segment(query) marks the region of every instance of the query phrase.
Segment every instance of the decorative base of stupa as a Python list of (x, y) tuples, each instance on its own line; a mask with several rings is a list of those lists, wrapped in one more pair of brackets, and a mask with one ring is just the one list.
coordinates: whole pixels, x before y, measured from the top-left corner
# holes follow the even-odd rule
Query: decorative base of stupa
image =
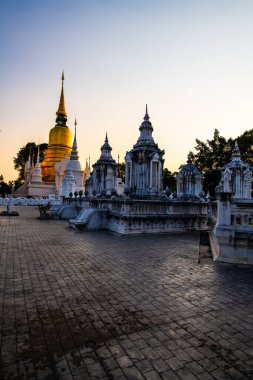
[(122, 234), (160, 233), (177, 232), (201, 230), (206, 230), (208, 227), (207, 202), (193, 201), (186, 201), (144, 200), (96, 199), (94, 198), (86, 202), (78, 216), (74, 219), (69, 220), (70, 227), (83, 231), (88, 230), (92, 230), (107, 229)]

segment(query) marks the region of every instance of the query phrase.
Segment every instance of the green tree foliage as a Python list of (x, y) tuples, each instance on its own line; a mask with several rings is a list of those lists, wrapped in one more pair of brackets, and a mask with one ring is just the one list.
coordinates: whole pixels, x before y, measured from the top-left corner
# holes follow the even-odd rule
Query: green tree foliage
[(0, 196), (3, 197), (8, 194), (11, 194), (13, 186), (12, 182), (11, 181), (7, 183), (4, 180), (4, 179), (3, 175), (0, 175)]
[(177, 173), (173, 173), (166, 168), (164, 168), (163, 171), (163, 187), (164, 189), (168, 187), (171, 191), (172, 192), (176, 191), (176, 178), (175, 174)]
[(253, 129), (246, 131), (236, 139), (238, 143), (241, 153), (242, 159), (246, 162), (251, 165), (253, 165)]
[(216, 128), (214, 131), (213, 139), (206, 142), (206, 143), (196, 138), (197, 145), (195, 147), (197, 153), (190, 152), (190, 154), (194, 164), (198, 167), (198, 169), (204, 172), (211, 170), (219, 169), (229, 162), (231, 158), (231, 153), (234, 145), (234, 141), (231, 138), (227, 140), (222, 136), (221, 136), (219, 132)]
[(242, 158), (246, 163), (253, 164), (253, 153), (252, 149), (253, 145), (253, 129), (245, 132), (240, 136), (235, 139), (231, 138), (227, 139), (220, 135), (219, 131), (215, 128), (214, 132), (213, 139), (206, 142), (201, 141), (197, 138), (196, 141), (197, 145), (195, 147), (197, 153), (195, 154), (192, 152), (189, 153), (195, 166), (204, 173), (204, 178), (203, 187), (205, 192), (209, 192), (211, 195), (215, 195), (215, 188), (218, 184), (220, 179), (221, 173), (220, 169), (231, 160), (232, 151), (234, 147), (235, 141), (237, 141), (241, 152)]
[(118, 174), (117, 174), (119, 178), (121, 178), (124, 183), (125, 179), (125, 163), (123, 162), (121, 163), (119, 163), (117, 169), (118, 170)]
[[(19, 172), (18, 180), (21, 184), (24, 180), (24, 172), (25, 164), (29, 157), (29, 155), (31, 155), (32, 163), (36, 164), (37, 155), (38, 151), (38, 147), (34, 142), (30, 143), (28, 143), (20, 149), (16, 156), (13, 160), (14, 164), (14, 168)], [(44, 160), (45, 149), (46, 150), (48, 146), (48, 144), (44, 143), (39, 145), (40, 151), (40, 162)]]

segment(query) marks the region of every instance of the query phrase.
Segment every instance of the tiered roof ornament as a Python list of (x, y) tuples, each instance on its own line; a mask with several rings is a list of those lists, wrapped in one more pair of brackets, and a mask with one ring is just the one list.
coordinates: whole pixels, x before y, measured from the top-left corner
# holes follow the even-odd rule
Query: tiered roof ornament
[(154, 141), (152, 134), (153, 128), (148, 112), (147, 105), (143, 123), (139, 126), (140, 135), (132, 150), (126, 153), (125, 160), (126, 166), (125, 187), (126, 191), (131, 193), (132, 196), (142, 197), (155, 196), (159, 196), (162, 191), (162, 181), (163, 159), (164, 151), (160, 149)]
[(139, 146), (148, 145), (153, 145), (157, 146), (158, 145), (154, 143), (154, 140), (152, 135), (153, 129), (152, 123), (149, 121), (150, 117), (149, 118), (147, 105), (146, 103), (146, 111), (143, 120), (144, 120), (140, 126), (139, 128), (140, 132), (140, 135), (137, 141), (137, 142), (134, 146), (134, 148)]
[(190, 155), (188, 155), (186, 166), (185, 164), (178, 173), (176, 178), (177, 186), (177, 197), (196, 198), (198, 198), (203, 195), (203, 187), (202, 189), (203, 176), (201, 172), (193, 165), (192, 160)]
[(106, 133), (105, 140), (103, 145), (102, 146), (100, 150), (101, 150), (101, 153), (100, 160), (104, 159), (105, 160), (111, 160), (115, 161), (112, 157), (111, 153), (112, 149), (109, 143), (108, 138), (107, 131)]
[(64, 76), (64, 72), (63, 70), (61, 79), (62, 81), (62, 85), (60, 98), (59, 105), (58, 109), (56, 113), (57, 114), (56, 123), (60, 125), (66, 125), (67, 118), (67, 114), (65, 105), (64, 88), (64, 82), (65, 78)]
[(232, 198), (237, 199), (251, 199), (251, 193), (252, 173), (253, 169), (250, 165), (242, 161), (239, 146), (236, 140), (232, 154), (232, 158), (230, 162), (224, 166), (221, 170), (221, 179), (219, 184), (216, 189), (217, 193), (231, 193)]
[(79, 158), (77, 148), (76, 134), (76, 130), (77, 122), (75, 117), (75, 121), (74, 126), (75, 127), (74, 138), (73, 142), (72, 149), (70, 157), (70, 160), (79, 160)]

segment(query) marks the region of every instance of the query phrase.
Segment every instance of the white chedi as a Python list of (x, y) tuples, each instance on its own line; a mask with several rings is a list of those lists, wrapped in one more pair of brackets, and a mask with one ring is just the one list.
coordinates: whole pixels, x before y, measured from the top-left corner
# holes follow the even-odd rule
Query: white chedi
[(106, 134), (104, 143), (101, 148), (101, 153), (100, 157), (93, 166), (93, 172), (91, 178), (87, 182), (87, 190), (91, 191), (91, 194), (104, 195), (111, 195), (116, 188), (116, 183), (117, 165), (111, 154), (112, 149), (109, 143), (107, 133)]
[(251, 199), (252, 168), (248, 164), (242, 161), (240, 151), (236, 141), (232, 154), (232, 160), (221, 169), (221, 179), (216, 191), (226, 193), (231, 193), (232, 199)]
[(144, 120), (139, 127), (140, 135), (136, 143), (130, 151), (126, 153), (125, 160), (125, 189), (130, 192), (132, 196), (143, 197), (149, 197), (160, 196), (162, 192), (162, 182), (163, 160), (164, 151), (159, 148), (157, 144), (156, 144), (152, 135), (153, 131), (153, 127), (148, 114), (147, 105), (146, 106), (146, 111), (144, 116)]
[(188, 157), (187, 164), (183, 166), (181, 170), (178, 173), (176, 177), (177, 191), (177, 197), (188, 197), (190, 198), (201, 197), (203, 193), (203, 185), (202, 187), (203, 180), (203, 176), (201, 172), (194, 166), (190, 157), (189, 155)]
[(42, 183), (42, 173), (40, 163), (40, 158), (39, 153), (40, 153), (39, 149), (39, 145), (38, 147), (37, 158), (36, 163), (34, 167), (32, 178), (32, 183)]
[(75, 179), (71, 171), (70, 170), (66, 170), (64, 178), (62, 182), (62, 188), (61, 195), (64, 197), (69, 197), (71, 193), (74, 194), (75, 190)]
[[(69, 161), (67, 158), (59, 164), (56, 168), (58, 172), (57, 178), (60, 179), (62, 175), (62, 171), (64, 170), (64, 179), (62, 180), (61, 187), (60, 195), (68, 198), (70, 193), (74, 194), (76, 192), (78, 193), (83, 190), (83, 178), (84, 172), (80, 162), (77, 149), (76, 132), (76, 126), (77, 124), (75, 119), (75, 131), (71, 154)], [(58, 184), (60, 185), (61, 180)]]

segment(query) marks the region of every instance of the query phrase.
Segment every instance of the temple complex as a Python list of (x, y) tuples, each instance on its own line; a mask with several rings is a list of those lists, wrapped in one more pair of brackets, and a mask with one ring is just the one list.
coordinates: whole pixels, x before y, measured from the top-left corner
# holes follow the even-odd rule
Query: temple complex
[[(101, 148), (101, 157), (93, 167), (93, 171), (88, 182), (88, 193), (86, 197), (66, 201), (59, 210), (58, 217), (68, 219), (71, 227), (82, 230), (108, 229), (122, 234), (155, 233), (203, 229), (207, 229), (208, 215), (208, 202), (202, 190), (202, 176), (192, 164), (188, 163), (188, 172), (186, 168), (181, 174), (187, 176), (187, 186), (183, 187), (180, 193), (169, 197), (164, 193), (162, 185), (163, 152), (156, 144), (152, 136), (153, 129), (146, 107), (146, 111), (143, 122), (140, 127), (140, 135), (137, 142), (130, 151), (125, 154), (125, 186), (124, 193), (117, 192), (116, 169), (117, 164), (111, 155), (111, 150), (106, 133), (105, 143)], [(189, 193), (194, 197), (187, 197)], [(189, 175), (189, 171), (194, 174)]]
[(17, 195), (21, 195), (37, 197), (48, 196), (50, 200), (52, 217), (69, 220), (70, 227), (83, 231), (87, 230), (108, 229), (123, 234), (179, 232), (193, 230), (209, 230), (212, 253), (215, 260), (253, 264), (253, 201), (251, 197), (253, 167), (242, 161), (239, 148), (236, 141), (232, 154), (231, 161), (221, 169), (221, 180), (216, 189), (216, 200), (211, 199), (203, 192), (203, 175), (194, 165), (189, 155), (187, 162), (179, 171), (176, 177), (176, 190), (173, 194), (168, 188), (164, 190), (162, 180), (164, 151), (159, 148), (152, 135), (153, 127), (146, 107), (144, 119), (139, 128), (140, 134), (132, 149), (125, 153), (125, 185), (119, 177), (119, 165), (112, 156), (112, 150), (106, 133), (104, 143), (101, 147), (100, 158), (92, 165), (93, 171), (87, 161), (84, 170), (79, 160), (77, 144), (77, 124), (75, 119), (73, 144), (70, 129), (66, 126), (67, 118), (64, 96), (64, 77), (62, 73), (62, 87), (55, 127), (49, 132), (49, 143), (44, 162), (39, 163), (39, 148), (35, 164), (30, 155), (25, 165), (25, 183), (18, 190)]

